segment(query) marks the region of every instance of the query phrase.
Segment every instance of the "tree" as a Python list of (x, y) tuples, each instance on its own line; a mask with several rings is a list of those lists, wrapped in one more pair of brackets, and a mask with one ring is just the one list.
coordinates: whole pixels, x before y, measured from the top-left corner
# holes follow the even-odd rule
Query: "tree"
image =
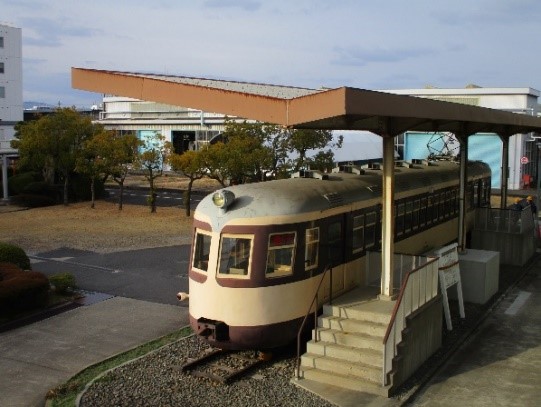
[(324, 151), (320, 151), (310, 158), (308, 160), (310, 168), (314, 170), (318, 170), (324, 172), (330, 171), (334, 166), (334, 155), (333, 151), (329, 149), (330, 150)]
[(138, 162), (139, 148), (145, 144), (138, 139), (136, 135), (132, 133), (124, 134), (117, 132), (110, 132), (106, 138), (99, 137), (96, 141), (100, 146), (100, 152), (101, 156), (106, 162), (113, 180), (119, 185), (119, 198), (118, 209), (122, 211), (123, 205), (123, 201), (124, 183), (130, 169), (135, 162)]
[(245, 122), (239, 123), (226, 119), (226, 126), (223, 137), (224, 142), (219, 142), (208, 146), (202, 149), (202, 160), (207, 170), (207, 176), (218, 181), (224, 187), (228, 181), (232, 183), (244, 183), (264, 180), (265, 174), (275, 164), (273, 149), (267, 145), (271, 137), (271, 133), (276, 132), (277, 126)]
[(297, 171), (305, 166), (311, 161), (307, 159), (307, 153), (309, 150), (322, 149), (328, 146), (337, 148), (341, 148), (343, 140), (343, 136), (339, 136), (338, 140), (335, 143), (332, 131), (326, 130), (296, 129), (289, 132), (289, 151), (292, 153), (297, 153), (298, 157), (293, 160), (293, 166), (295, 171)]
[(205, 174), (204, 162), (202, 160), (202, 155), (199, 151), (185, 151), (183, 154), (178, 154), (174, 153), (170, 155), (168, 161), (173, 171), (180, 172), (189, 179), (188, 186), (183, 197), (186, 212), (186, 216), (190, 218), (191, 212), (191, 196), (193, 184), (194, 181), (203, 178)]
[(226, 118), (225, 123), (224, 140), (228, 143), (232, 138), (241, 137), (241, 140), (249, 140), (250, 148), (253, 148), (252, 161), (254, 165), (255, 175), (254, 179), (263, 181), (266, 180), (266, 173), (270, 172), (277, 175), (287, 163), (288, 152), (289, 148), (288, 143), (288, 132), (283, 128), (279, 126), (266, 123), (254, 122), (253, 123), (245, 121), (241, 123), (230, 120)]
[(63, 184), (63, 204), (68, 205), (68, 188), (70, 175), (74, 172), (77, 160), (82, 151), (84, 143), (87, 139), (91, 138), (96, 131), (96, 125), (92, 124), (90, 118), (81, 115), (73, 108), (58, 108), (54, 113), (40, 118), (36, 121), (24, 123), (17, 126), (15, 138), (12, 142), (12, 147), (18, 149), (22, 164), (41, 171), (45, 181), (51, 184), (55, 183), (57, 177)]
[(152, 136), (147, 136), (143, 141), (142, 151), (137, 155), (137, 164), (143, 171), (145, 177), (149, 182), (149, 196), (148, 201), (151, 209), (151, 213), (156, 213), (156, 202), (155, 179), (163, 175), (163, 168), (169, 153), (172, 150), (170, 142), (165, 141), (165, 137), (157, 133)]
[(95, 181), (100, 178), (103, 183), (110, 174), (112, 169), (109, 161), (107, 155), (109, 148), (109, 142), (112, 132), (96, 127), (97, 133), (95, 133), (93, 137), (85, 142), (81, 154), (77, 157), (75, 171), (86, 175), (90, 178), (91, 186), (91, 208), (95, 209)]
[(208, 177), (216, 180), (220, 183), (222, 187), (226, 187), (226, 182), (231, 178), (228, 166), (227, 149), (223, 142), (219, 142), (214, 144), (205, 146), (200, 150), (200, 157)]

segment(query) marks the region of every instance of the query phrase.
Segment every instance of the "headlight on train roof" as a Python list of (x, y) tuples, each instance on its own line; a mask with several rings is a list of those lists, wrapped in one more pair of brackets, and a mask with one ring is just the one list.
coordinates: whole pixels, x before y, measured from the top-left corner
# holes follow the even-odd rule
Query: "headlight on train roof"
[(218, 208), (225, 209), (234, 201), (235, 197), (234, 193), (228, 190), (220, 190), (222, 191), (215, 192), (212, 197), (213, 202)]

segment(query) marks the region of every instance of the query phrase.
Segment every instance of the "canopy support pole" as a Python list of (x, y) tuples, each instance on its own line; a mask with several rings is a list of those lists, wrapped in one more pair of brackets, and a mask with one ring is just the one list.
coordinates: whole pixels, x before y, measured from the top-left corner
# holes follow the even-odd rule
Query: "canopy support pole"
[(381, 294), (379, 298), (386, 299), (393, 299), (394, 263), (394, 183), (394, 169), (395, 165), (394, 148), (394, 137), (384, 133), (383, 137), (383, 167), (382, 220), (382, 258)]
[(509, 170), (509, 137), (504, 136), (500, 135), (500, 139), (502, 140), (502, 163), (501, 174), (500, 195), (501, 199), (500, 204), (500, 209), (505, 209), (507, 206), (507, 201)]
[(468, 139), (462, 134), (455, 134), (460, 143), (460, 165), (459, 188), (459, 208), (458, 231), (458, 252), (465, 252), (466, 250), (466, 199), (467, 173), (468, 151)]

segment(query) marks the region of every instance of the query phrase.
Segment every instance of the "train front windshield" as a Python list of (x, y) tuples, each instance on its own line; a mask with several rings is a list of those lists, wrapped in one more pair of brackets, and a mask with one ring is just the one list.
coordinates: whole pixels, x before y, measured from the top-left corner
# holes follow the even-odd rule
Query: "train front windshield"
[(252, 244), (252, 238), (247, 237), (223, 236), (221, 240), (220, 251), (219, 270), (219, 274), (224, 275), (248, 275)]

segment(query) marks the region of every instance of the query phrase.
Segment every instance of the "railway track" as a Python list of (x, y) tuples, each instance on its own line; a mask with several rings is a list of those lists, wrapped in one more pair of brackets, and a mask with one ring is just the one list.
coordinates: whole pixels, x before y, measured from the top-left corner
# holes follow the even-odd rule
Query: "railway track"
[(187, 360), (189, 361), (181, 367), (182, 371), (197, 377), (207, 378), (223, 384), (228, 384), (238, 379), (250, 370), (263, 363), (267, 360), (259, 352), (253, 351), (228, 351), (217, 349), (211, 349), (200, 356), (196, 358)]

